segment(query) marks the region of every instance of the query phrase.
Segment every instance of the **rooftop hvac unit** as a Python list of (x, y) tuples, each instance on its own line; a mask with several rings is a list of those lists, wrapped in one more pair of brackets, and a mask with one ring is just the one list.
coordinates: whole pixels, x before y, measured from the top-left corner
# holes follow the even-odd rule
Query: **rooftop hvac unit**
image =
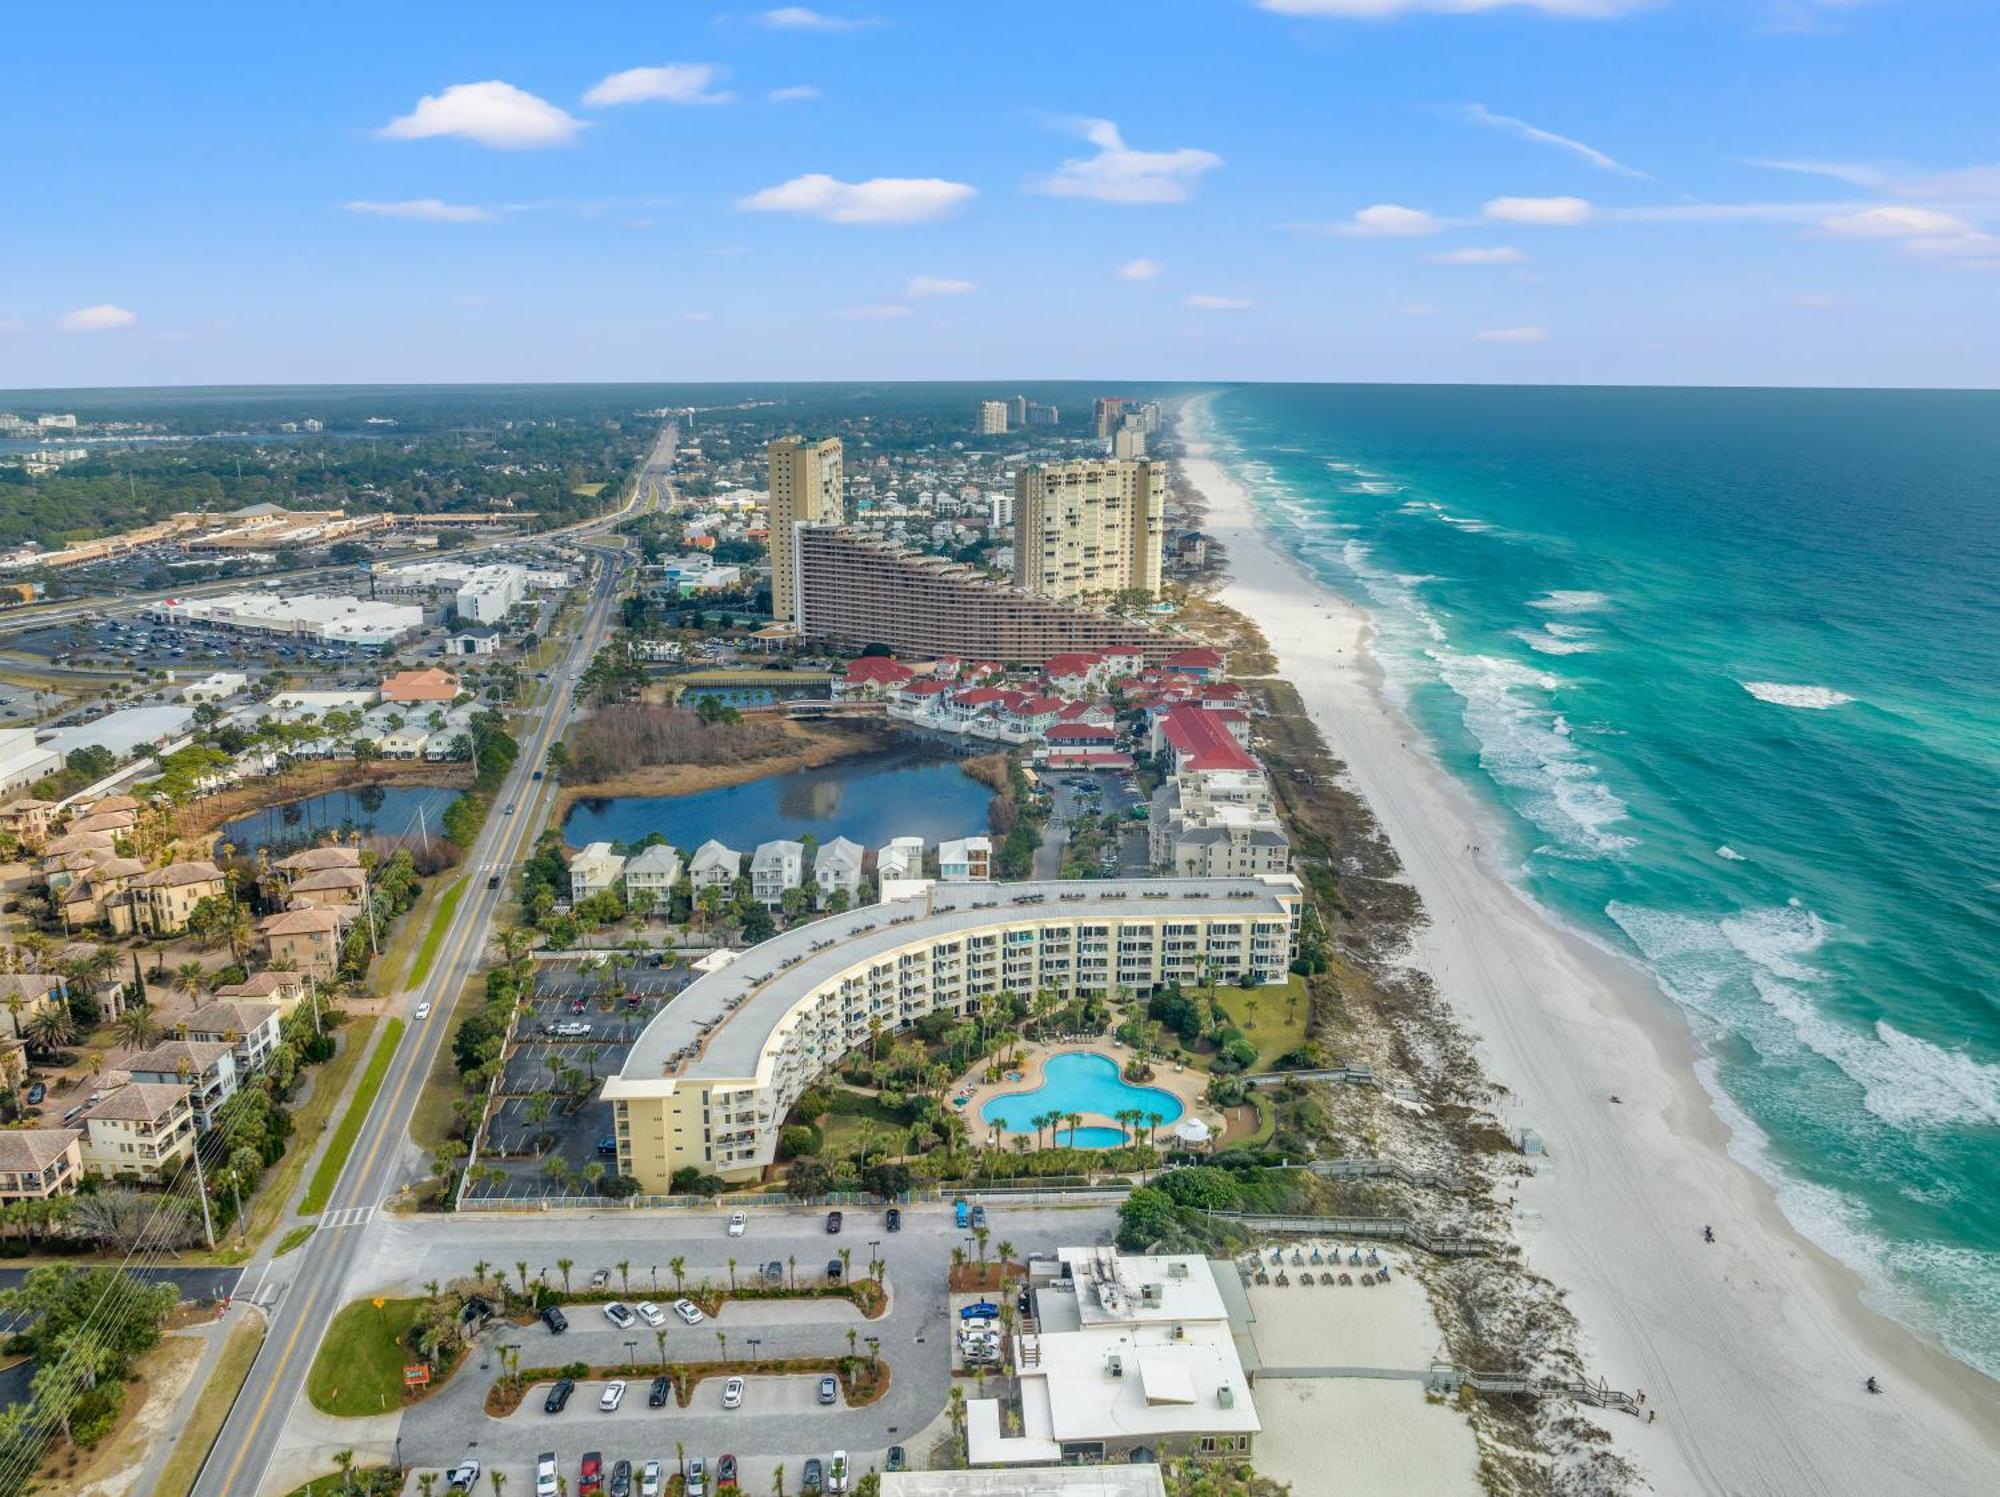
[(1162, 1302), (1163, 1294), (1163, 1286), (1157, 1283), (1147, 1283), (1142, 1286), (1142, 1302), (1149, 1306), (1157, 1306)]
[(1218, 1388), (1218, 1405), (1223, 1408), (1232, 1408), (1234, 1403), (1233, 1389), (1226, 1385)]
[(1110, 1375), (1114, 1377), (1122, 1377), (1122, 1357), (1115, 1353), (1107, 1357), (1107, 1368)]
[(1188, 1275), (1188, 1265), (1184, 1262), (1176, 1260), (1168, 1262), (1167, 1269), (1167, 1276), (1171, 1279), (1185, 1279)]

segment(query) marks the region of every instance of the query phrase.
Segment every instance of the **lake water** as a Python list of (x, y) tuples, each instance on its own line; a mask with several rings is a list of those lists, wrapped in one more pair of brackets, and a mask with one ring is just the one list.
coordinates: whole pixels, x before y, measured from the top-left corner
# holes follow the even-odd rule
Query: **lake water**
[(455, 789), (434, 786), (370, 785), (333, 791), (288, 804), (264, 808), (225, 825), (220, 836), (245, 854), (265, 846), (278, 856), (318, 843), (328, 831), (353, 831), (387, 837), (416, 836), (425, 824), (433, 837), (439, 836), (442, 811), (460, 793)]
[(763, 841), (812, 835), (823, 843), (841, 835), (872, 849), (898, 836), (920, 836), (931, 842), (985, 832), (992, 791), (963, 772), (962, 759), (937, 746), (913, 740), (830, 763), (746, 783), (677, 797), (619, 797), (578, 800), (563, 823), (564, 840), (578, 848), (594, 840), (633, 843), (656, 831), (687, 851), (712, 838), (748, 852)]

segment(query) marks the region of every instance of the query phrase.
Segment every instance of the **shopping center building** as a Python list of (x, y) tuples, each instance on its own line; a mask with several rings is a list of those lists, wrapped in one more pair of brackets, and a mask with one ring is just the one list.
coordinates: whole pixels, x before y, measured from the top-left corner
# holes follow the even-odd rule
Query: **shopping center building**
[(1193, 985), (1208, 978), (1258, 985), (1283, 983), (1296, 950), (1303, 890), (1294, 875), (1210, 879), (1178, 878), (932, 885), (915, 896), (813, 921), (780, 934), (700, 977), (652, 1020), (603, 1094), (614, 1106), (618, 1169), (649, 1193), (667, 1193), (673, 1172), (688, 1165), (733, 1181), (754, 1178), (773, 1161), (779, 1129), (800, 1094), (874, 1033), (891, 1034), (940, 1009), (965, 1014), (986, 994), (1051, 992), (1065, 1000), (1087, 993), (1144, 993), (1172, 981)]

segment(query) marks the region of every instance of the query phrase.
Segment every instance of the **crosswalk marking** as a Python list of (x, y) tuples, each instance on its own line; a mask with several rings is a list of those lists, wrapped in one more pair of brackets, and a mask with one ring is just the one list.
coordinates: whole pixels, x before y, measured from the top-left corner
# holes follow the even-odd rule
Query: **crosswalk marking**
[(322, 1219), (322, 1226), (328, 1229), (336, 1229), (364, 1224), (373, 1217), (374, 1209), (371, 1205), (344, 1209), (328, 1213)]

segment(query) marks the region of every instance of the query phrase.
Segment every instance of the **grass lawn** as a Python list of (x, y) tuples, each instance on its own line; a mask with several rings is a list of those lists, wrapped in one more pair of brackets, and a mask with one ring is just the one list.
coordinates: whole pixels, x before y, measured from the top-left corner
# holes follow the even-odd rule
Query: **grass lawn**
[(1249, 989), (1219, 986), (1215, 997), (1229, 1017), (1257, 1049), (1256, 1071), (1270, 1070), (1275, 1059), (1305, 1043), (1310, 1005), (1303, 976), (1290, 974), (1284, 986), (1273, 985)]
[(830, 1110), (816, 1123), (822, 1137), (822, 1152), (830, 1156), (850, 1152), (859, 1146), (864, 1125), (873, 1122), (878, 1138), (892, 1129), (899, 1137), (907, 1133), (907, 1126), (894, 1117), (875, 1096), (840, 1089), (833, 1092)]
[(273, 1258), (281, 1257), (303, 1244), (317, 1229), (317, 1223), (304, 1223), (294, 1228), (285, 1235), (273, 1250)]
[(296, 1187), (321, 1126), (332, 1117), (333, 1108), (365, 1050), (376, 1021), (373, 1015), (352, 1018), (341, 1028), (341, 1043), (334, 1057), (311, 1072), (311, 1093), (294, 1114), (294, 1142), (273, 1170), (265, 1175), (247, 1208), (246, 1247), (217, 1254), (222, 1261), (241, 1261), (255, 1244), (263, 1240), (281, 1218)]
[(468, 883), (461, 879), (449, 888), (438, 903), (415, 959), (408, 973), (404, 986), (413, 989), (422, 984), (431, 968), (444, 935), (450, 924)]
[(230, 1332), (206, 1390), (187, 1425), (182, 1430), (156, 1488), (155, 1497), (187, 1497), (246, 1378), (264, 1339), (262, 1319), (244, 1313)]
[[(440, 1044), (413, 1111), (410, 1127), (411, 1138), (428, 1153), (434, 1151), (446, 1138), (455, 1122), (455, 1104), (466, 1094), (457, 1070), (452, 1045)], [(456, 1003), (440, 1007), (426, 1023), (454, 1023), (458, 1007), (483, 1002), (484, 978), (482, 974), (468, 980), (460, 992)]]
[(370, 1298), (345, 1305), (332, 1319), (308, 1377), (308, 1393), (315, 1408), (337, 1416), (369, 1416), (400, 1408), (403, 1394), (403, 1369), (410, 1355), (398, 1339), (414, 1325), (425, 1302), (421, 1299), (387, 1299), (378, 1311)]
[(333, 1140), (316, 1169), (300, 1206), (300, 1214), (315, 1215), (323, 1209), (351, 1151), (360, 1128), (379, 1091), (390, 1060), (404, 1030), (403, 1020), (391, 1018), (377, 1043), (351, 1102), (337, 1127)]

